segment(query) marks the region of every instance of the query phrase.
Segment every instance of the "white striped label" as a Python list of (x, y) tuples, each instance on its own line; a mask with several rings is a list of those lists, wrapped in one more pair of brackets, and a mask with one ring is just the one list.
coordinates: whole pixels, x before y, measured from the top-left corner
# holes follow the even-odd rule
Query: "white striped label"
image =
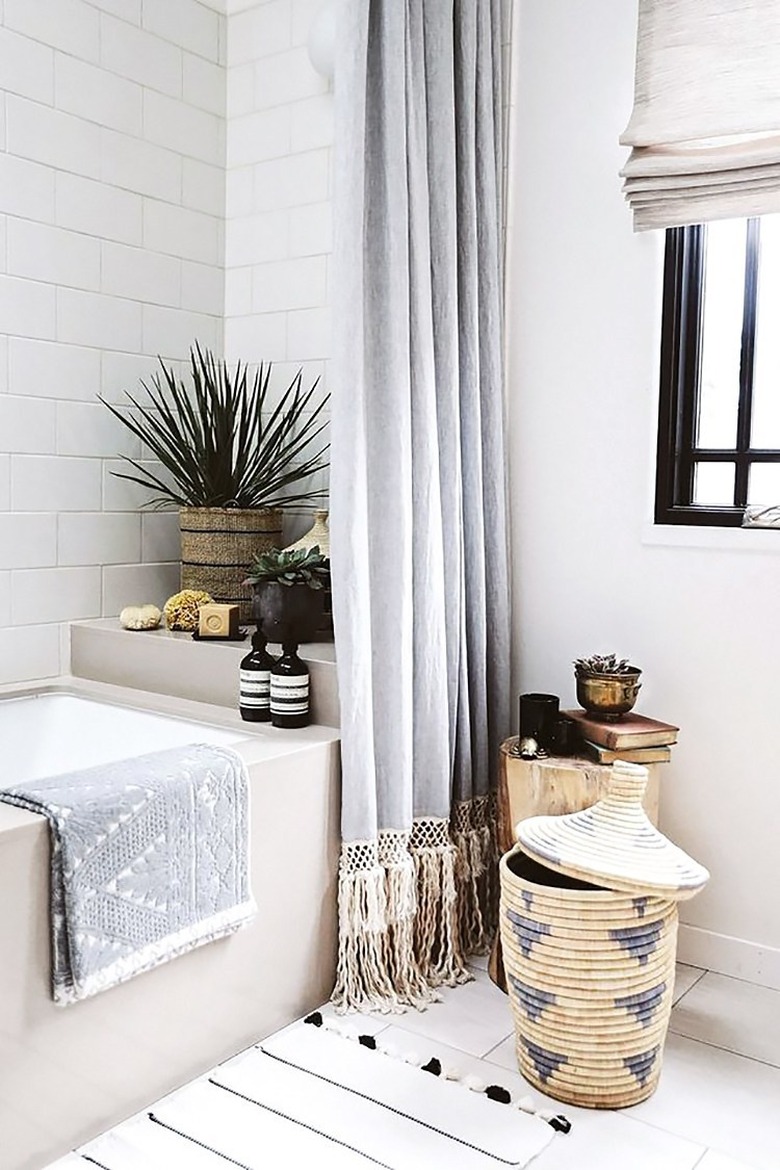
[(309, 708), (309, 675), (282, 676), (271, 673), (270, 681), (270, 706), (272, 714), (282, 715), (303, 714), (307, 713)]
[(247, 708), (270, 709), (270, 670), (264, 671), (242, 670), (240, 672), (240, 696), (239, 705)]

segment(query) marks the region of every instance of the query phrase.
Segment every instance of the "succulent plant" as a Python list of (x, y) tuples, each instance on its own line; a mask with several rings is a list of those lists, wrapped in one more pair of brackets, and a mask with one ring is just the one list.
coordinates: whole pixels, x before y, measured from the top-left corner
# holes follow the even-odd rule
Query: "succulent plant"
[(285, 586), (304, 584), (313, 589), (321, 589), (327, 584), (329, 573), (327, 560), (322, 554), (318, 545), (305, 549), (275, 550), (259, 553), (249, 570), (249, 575), (245, 581), (244, 585), (255, 585), (267, 582), (276, 582)]
[(606, 655), (593, 655), (586, 658), (581, 658), (574, 661), (575, 675), (582, 677), (605, 676), (635, 674), (641, 673), (637, 667), (633, 665), (626, 659), (618, 659), (614, 653)]

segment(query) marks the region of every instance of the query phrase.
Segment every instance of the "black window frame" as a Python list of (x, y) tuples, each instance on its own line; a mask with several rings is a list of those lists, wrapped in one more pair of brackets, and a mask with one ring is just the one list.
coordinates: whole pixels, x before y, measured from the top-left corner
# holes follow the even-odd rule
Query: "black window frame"
[[(750, 448), (754, 354), (760, 242), (760, 219), (747, 220), (745, 282), (741, 347), (739, 402), (735, 448), (697, 448), (695, 431), (698, 414), (701, 359), (702, 310), (704, 302), (706, 225), (696, 225), (667, 229), (665, 250), (655, 513), (655, 523), (740, 527), (747, 500), (750, 466), (755, 462), (780, 462), (780, 450)], [(735, 465), (735, 503), (731, 506), (713, 506), (693, 504), (695, 465), (701, 462), (726, 462)]]

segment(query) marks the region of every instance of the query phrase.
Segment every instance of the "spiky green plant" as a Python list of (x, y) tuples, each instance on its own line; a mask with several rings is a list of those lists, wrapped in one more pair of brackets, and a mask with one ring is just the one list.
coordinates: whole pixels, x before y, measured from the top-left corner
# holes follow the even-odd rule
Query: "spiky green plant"
[(638, 668), (630, 664), (627, 659), (618, 659), (615, 654), (607, 655), (593, 655), (589, 657), (574, 660), (575, 674), (581, 677), (630, 674), (638, 673)]
[(321, 554), (319, 546), (315, 545), (311, 549), (277, 550), (259, 553), (249, 570), (249, 575), (245, 581), (245, 585), (254, 585), (266, 582), (277, 582), (285, 587), (303, 583), (313, 589), (322, 589), (328, 582), (329, 573), (327, 559)]
[(322, 416), (328, 397), (311, 407), (318, 380), (308, 389), (304, 389), (300, 370), (275, 406), (269, 404), (270, 363), (261, 363), (252, 377), (240, 361), (232, 371), (227, 363), (196, 342), (190, 353), (191, 389), (159, 358), (161, 370), (141, 385), (149, 399), (145, 403), (128, 391), (124, 392), (131, 411), (122, 410), (99, 396), (105, 407), (147, 447), (165, 471), (159, 475), (131, 457), (122, 457), (133, 470), (113, 472), (156, 493), (149, 506), (234, 507), (252, 509), (300, 505), (321, 498), (323, 491), (302, 489), (301, 482), (327, 467), (327, 443), (313, 454), (304, 453), (327, 426)]

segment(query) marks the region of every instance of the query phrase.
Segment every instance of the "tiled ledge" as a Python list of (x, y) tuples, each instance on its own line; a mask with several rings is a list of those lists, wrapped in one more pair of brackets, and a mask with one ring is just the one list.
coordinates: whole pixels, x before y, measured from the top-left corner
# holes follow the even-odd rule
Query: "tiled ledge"
[[(71, 674), (78, 677), (235, 709), (238, 704), (239, 663), (252, 647), (249, 638), (241, 643), (195, 642), (189, 634), (175, 633), (162, 629), (151, 631), (129, 631), (121, 628), (116, 617), (71, 624)], [(339, 727), (339, 710), (334, 647), (332, 643), (311, 643), (300, 646), (299, 654), (309, 667), (311, 679), (312, 723), (333, 727)]]

